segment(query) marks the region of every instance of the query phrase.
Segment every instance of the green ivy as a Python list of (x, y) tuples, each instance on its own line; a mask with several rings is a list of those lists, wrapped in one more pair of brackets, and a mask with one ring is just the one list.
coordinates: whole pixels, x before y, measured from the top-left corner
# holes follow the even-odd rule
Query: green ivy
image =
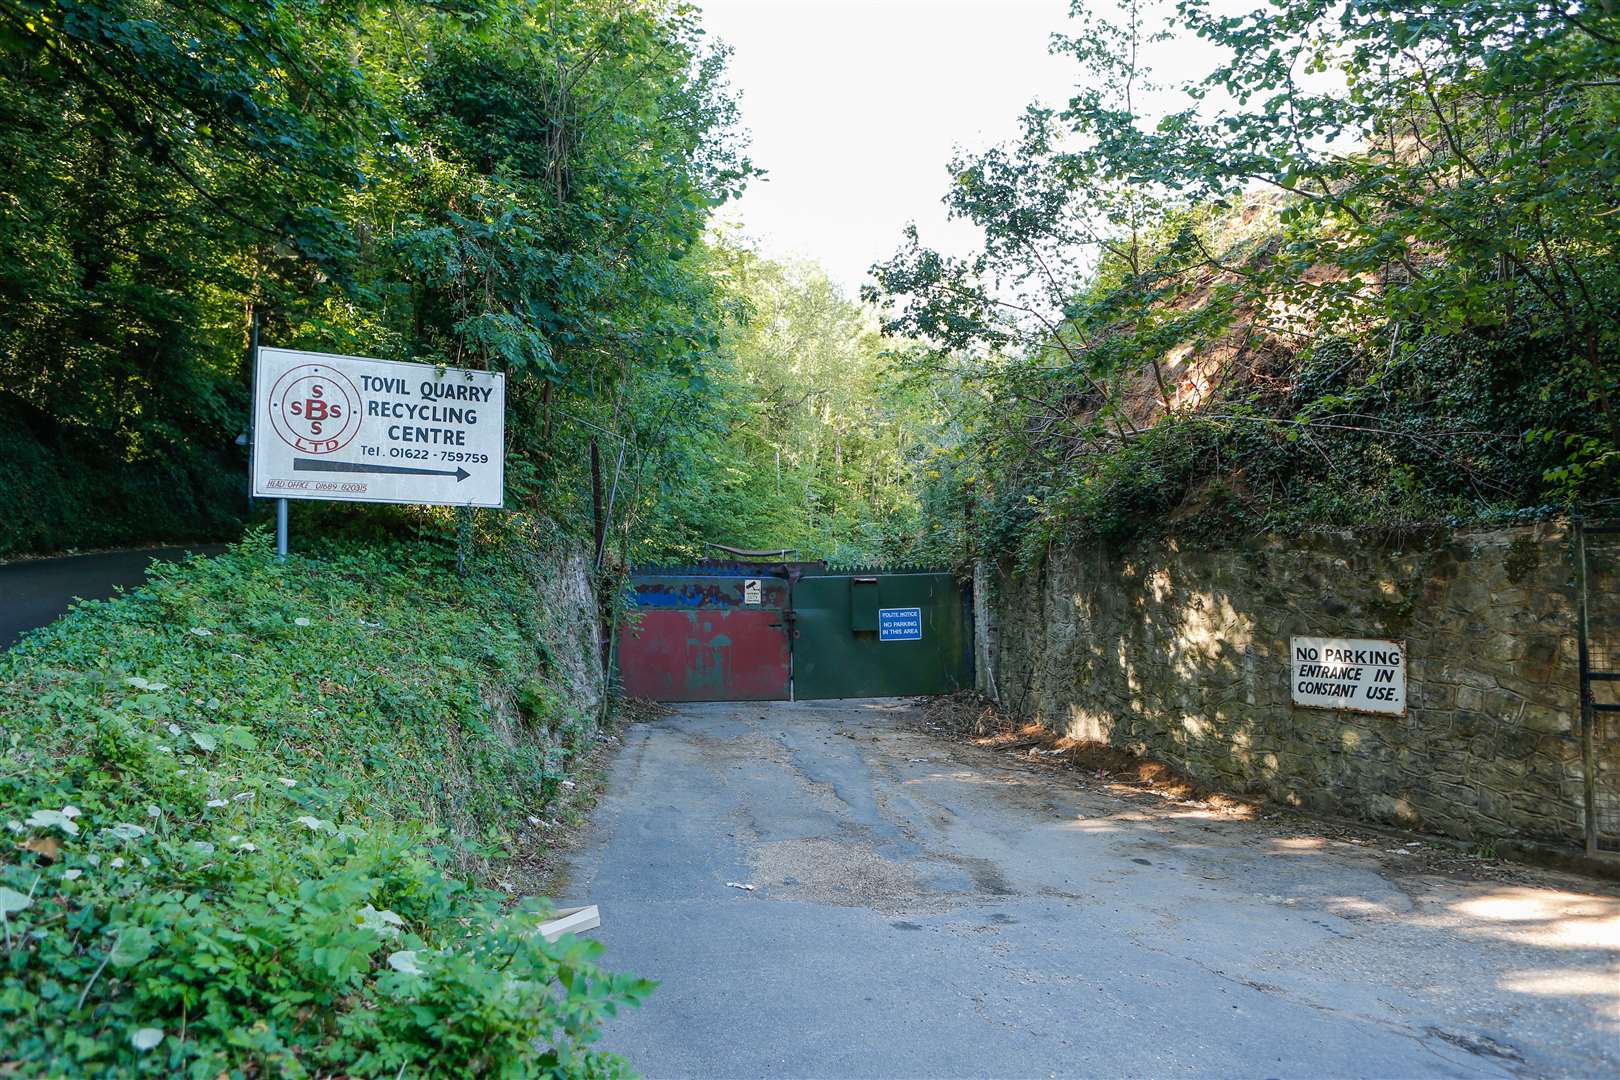
[(546, 669), (544, 616), (534, 601), (532, 567), (505, 549), (476, 551), (463, 578), (447, 544), (335, 548), (278, 564), (259, 535), (223, 556), (155, 570), (151, 585), (111, 602), (89, 602), (0, 657), (0, 818), (11, 841), (0, 874), (0, 1070), (42, 1075), (620, 1075), (623, 1063), (591, 1046), (601, 1019), (648, 994), (651, 984), (596, 967), (600, 945), (577, 939), (549, 945), (535, 933), (545, 902), (511, 900), (487, 885), (567, 774), (570, 757), (595, 727)]

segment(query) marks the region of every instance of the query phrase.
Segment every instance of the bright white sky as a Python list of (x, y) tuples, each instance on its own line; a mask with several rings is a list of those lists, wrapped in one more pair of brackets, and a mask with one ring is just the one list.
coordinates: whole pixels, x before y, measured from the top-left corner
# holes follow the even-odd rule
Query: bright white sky
[(871, 263), (895, 252), (905, 223), (916, 220), (925, 243), (959, 255), (972, 251), (978, 234), (970, 224), (947, 223), (940, 199), (949, 183), (946, 171), (954, 146), (980, 147), (1014, 136), (1019, 115), (1032, 98), (1059, 105), (1069, 98), (1075, 63), (1047, 55), (1048, 36), (1067, 24), (1068, 0), (700, 0), (708, 33), (732, 46), (731, 83), (741, 93), (743, 122), (751, 134), (751, 157), (769, 176), (752, 184), (742, 200), (721, 211), (772, 256), (815, 258), (853, 296)]
[[(742, 119), (752, 138), (751, 157), (769, 176), (752, 184), (741, 201), (722, 209), (721, 220), (739, 224), (768, 256), (814, 258), (854, 296), (872, 263), (894, 254), (906, 223), (916, 221), (923, 243), (949, 254), (968, 255), (979, 246), (976, 227), (947, 220), (940, 200), (948, 184), (946, 167), (957, 145), (973, 151), (1016, 136), (1019, 117), (1031, 100), (1061, 107), (1072, 95), (1079, 64), (1047, 53), (1051, 33), (1071, 30), (1068, 0), (698, 0), (709, 35), (733, 47), (730, 82), (741, 95)], [(1152, 80), (1165, 89), (1137, 103), (1148, 116), (1180, 107), (1184, 100), (1172, 87), (1206, 74), (1219, 57), (1213, 47), (1185, 33), (1144, 49)], [(1159, 29), (1174, 5), (1168, 0), (1143, 10), (1148, 32)], [(1254, 6), (1251, 0), (1213, 0), (1216, 12), (1235, 13)], [(1094, 0), (1100, 16), (1117, 21), (1117, 8), (1106, 0)]]

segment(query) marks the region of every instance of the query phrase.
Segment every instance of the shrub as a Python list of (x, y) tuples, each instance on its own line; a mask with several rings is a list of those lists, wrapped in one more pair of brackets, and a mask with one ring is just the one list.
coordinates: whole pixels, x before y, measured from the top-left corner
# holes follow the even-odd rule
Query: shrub
[(548, 945), (536, 932), (544, 902), (510, 902), (486, 884), (525, 821), (556, 790), (568, 752), (499, 712), (521, 686), (575, 726), (589, 723), (558, 688), (537, 691), (540, 631), (530, 581), (512, 556), (483, 552), (460, 578), (441, 546), (346, 548), (277, 564), (259, 536), (219, 557), (156, 570), (152, 584), (116, 601), (86, 603), (0, 658), (0, 816), (14, 843), (1, 870), (0, 1069), (51, 1075), (499, 1075), (615, 1075), (623, 1063), (591, 1046), (600, 1018), (648, 993), (651, 984), (597, 968), (598, 944), (576, 939)]

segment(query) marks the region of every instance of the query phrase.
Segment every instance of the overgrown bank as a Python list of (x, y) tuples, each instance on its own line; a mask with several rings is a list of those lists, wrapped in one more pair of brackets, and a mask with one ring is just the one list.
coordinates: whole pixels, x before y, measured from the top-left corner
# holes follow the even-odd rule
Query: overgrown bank
[(539, 907), (490, 887), (512, 859), (539, 844), (536, 821), (596, 734), (601, 673), (587, 563), (561, 541), (473, 549), (463, 576), (446, 545), (337, 547), (280, 565), (257, 536), (224, 555), (158, 571), (151, 585), (115, 602), (87, 604), (0, 657), (0, 813), (12, 845), (0, 873), (5, 928), (0, 1010), (0, 1070), (33, 1075), (127, 1074), (590, 1075), (619, 1072), (619, 1062), (588, 1045), (602, 1015), (647, 993), (649, 984), (597, 969), (593, 943), (547, 944), (534, 933)]
[(932, 558), (963, 553), (1038, 561), (1049, 542), (1202, 536), (1240, 542), (1258, 534), (1372, 526), (1376, 532), (1531, 523), (1570, 514), (1609, 517), (1620, 504), (1620, 279), (1612, 214), (1620, 188), (1620, 87), (1590, 74), (1620, 66), (1620, 16), (1610, 4), (1525, 5), (1369, 0), (1327, 5), (1284, 0), (1233, 15), (1199, 0), (1124, 0), (1076, 5), (1051, 50), (1077, 62), (1075, 94), (1061, 107), (1031, 106), (1015, 140), (952, 161), (948, 211), (984, 231), (983, 249), (966, 259), (929, 249), (915, 232), (874, 272), (890, 329), (918, 343), (903, 365), (953, 403), (923, 499)]

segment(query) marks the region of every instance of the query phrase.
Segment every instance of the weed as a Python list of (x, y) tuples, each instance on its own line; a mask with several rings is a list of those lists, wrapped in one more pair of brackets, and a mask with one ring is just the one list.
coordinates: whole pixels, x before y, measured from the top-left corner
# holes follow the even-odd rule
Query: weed
[[(0, 658), (0, 819), (12, 838), (0, 883), (7, 937), (0, 972), (2, 1066), (44, 1075), (547, 1075), (614, 1074), (623, 1063), (588, 1046), (602, 1017), (648, 993), (651, 984), (597, 968), (598, 944), (577, 939), (549, 945), (534, 932), (546, 904), (528, 900), (512, 908), (483, 884), (525, 819), (554, 793), (588, 717), (543, 677), (533, 585), (513, 557), (486, 553), (459, 578), (446, 545), (332, 548), (325, 558), (274, 561), (260, 536), (220, 557), (156, 570), (151, 584), (120, 600), (86, 603)], [(499, 701), (521, 700), (535, 722), (514, 733), (497, 713)]]

